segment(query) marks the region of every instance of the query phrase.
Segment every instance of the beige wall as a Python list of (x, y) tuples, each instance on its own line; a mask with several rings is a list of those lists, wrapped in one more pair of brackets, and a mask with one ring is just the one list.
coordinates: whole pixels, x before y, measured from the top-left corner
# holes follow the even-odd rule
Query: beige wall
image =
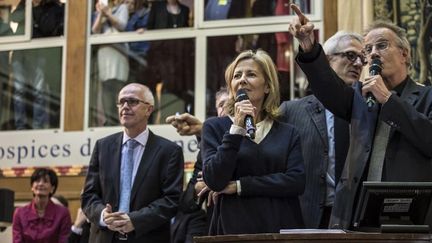
[(372, 22), (373, 18), (373, 11), (372, 13), (373, 5), (373, 0), (342, 0), (338, 1), (337, 8), (338, 13), (343, 13), (337, 15), (338, 30), (343, 30), (351, 32), (356, 32), (362, 34), (364, 29), (368, 24)]

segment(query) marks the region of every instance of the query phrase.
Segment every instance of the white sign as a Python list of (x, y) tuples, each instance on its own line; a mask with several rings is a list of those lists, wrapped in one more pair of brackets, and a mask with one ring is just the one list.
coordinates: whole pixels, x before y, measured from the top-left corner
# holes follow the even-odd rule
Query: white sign
[[(49, 130), (45, 131), (34, 131), (4, 132), (0, 133), (0, 169), (15, 167), (54, 166), (67, 166), (78, 165), (87, 166), (96, 141), (101, 138), (114, 133), (123, 131), (119, 126), (114, 128), (100, 128), (93, 130), (74, 132), (62, 132)], [(182, 147), (186, 161), (196, 161), (198, 149), (198, 142), (194, 136), (179, 136), (176, 132), (174, 128), (168, 125), (156, 125), (150, 126), (150, 130), (154, 133), (175, 142)]]

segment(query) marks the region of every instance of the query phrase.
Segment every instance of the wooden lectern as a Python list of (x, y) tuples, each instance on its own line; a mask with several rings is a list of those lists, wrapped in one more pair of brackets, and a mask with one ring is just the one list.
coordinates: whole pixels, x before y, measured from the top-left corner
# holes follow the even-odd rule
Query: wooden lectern
[(204, 243), (217, 242), (232, 243), (236, 242), (261, 243), (267, 242), (271, 243), (278, 242), (296, 243), (303, 242), (301, 243), (312, 242), (324, 242), (328, 243), (341, 242), (368, 242), (372, 243), (391, 242), (396, 242), (400, 243), (407, 242), (411, 243), (432, 242), (432, 238), (430, 234), (404, 234), (382, 233), (366, 233), (355, 232), (351, 233), (314, 233), (308, 234), (304, 233), (282, 234), (254, 234), (232, 235), (211, 236), (199, 237), (194, 237), (194, 243)]

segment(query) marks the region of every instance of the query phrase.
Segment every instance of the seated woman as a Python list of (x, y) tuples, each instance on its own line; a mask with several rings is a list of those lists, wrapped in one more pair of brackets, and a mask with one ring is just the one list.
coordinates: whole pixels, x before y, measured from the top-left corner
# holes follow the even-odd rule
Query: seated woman
[[(277, 122), (279, 102), (279, 85), (275, 65), (267, 53), (261, 50), (255, 51), (244, 51), (226, 68), (225, 77), (229, 93), (229, 98), (225, 104), (225, 110), (229, 116), (223, 117), (211, 118), (204, 122), (202, 140), (203, 176), (205, 182), (209, 189), (215, 191), (213, 195), (215, 205), (210, 227), (210, 234), (274, 233), (282, 229), (303, 228), (303, 223), (298, 196), (303, 193), (305, 185), (305, 173), (298, 132), (290, 125)], [(245, 116), (251, 116), (256, 123), (256, 134), (254, 139), (246, 135), (245, 122)], [(246, 92), (249, 99), (236, 99), (236, 94), (240, 88)]]
[(33, 173), (30, 180), (31, 190), (33, 194), (33, 200), (28, 205), (16, 209), (13, 218), (13, 242), (16, 243), (35, 242), (54, 243), (60, 243), (67, 242), (71, 227), (71, 218), (68, 209), (63, 206), (54, 204), (50, 199), (57, 189), (58, 181), (57, 175), (53, 170), (44, 168), (38, 168)]

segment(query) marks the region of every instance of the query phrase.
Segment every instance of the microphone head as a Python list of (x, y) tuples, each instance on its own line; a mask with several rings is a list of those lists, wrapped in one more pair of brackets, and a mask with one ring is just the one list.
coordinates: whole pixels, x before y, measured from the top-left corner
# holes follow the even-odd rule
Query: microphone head
[(378, 58), (373, 58), (370, 65), (369, 69), (369, 73), (373, 75), (376, 75), (381, 73), (382, 69), (382, 63), (380, 59)]
[(249, 98), (247, 94), (245, 89), (238, 89), (236, 93), (236, 102), (239, 102), (245, 100), (249, 100)]

